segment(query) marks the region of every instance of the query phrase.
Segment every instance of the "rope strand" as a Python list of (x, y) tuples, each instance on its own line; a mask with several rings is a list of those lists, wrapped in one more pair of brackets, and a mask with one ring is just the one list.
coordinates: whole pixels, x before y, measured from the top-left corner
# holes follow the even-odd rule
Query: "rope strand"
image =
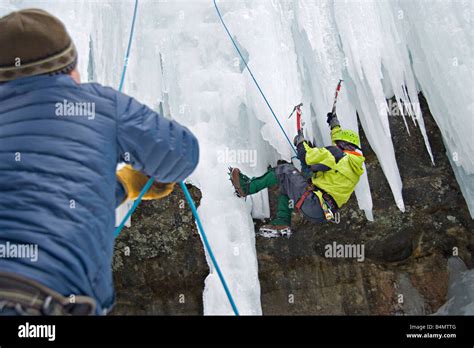
[(294, 152), (297, 154), (297, 151), (294, 146), (277, 117), (261, 88), (242, 54), (225, 23), (218, 7), (215, 0), (213, 0), (215, 8), (223, 26), (225, 29), (228, 35), (245, 66), (254, 82), (268, 107), (277, 123), (287, 140)]
[[(239, 312), (217, 261), (209, 243), (194, 202), (184, 182), (180, 182), (180, 186), (184, 193), (186, 199), (191, 208), (194, 217), (198, 227), (198, 232), (200, 233), (203, 243), (222, 284), (227, 297), (235, 315), (238, 316)], [(119, 235), (128, 219), (137, 208), (143, 197), (152, 185), (155, 179), (150, 178), (145, 185), (137, 198), (134, 202), (131, 208), (127, 213), (120, 224), (116, 229), (114, 234), (115, 238)], [(132, 43), (136, 17), (138, 4), (138, 0), (136, 0), (133, 17), (131, 30), (122, 73), (119, 89), (120, 92), (123, 87), (125, 75)]]

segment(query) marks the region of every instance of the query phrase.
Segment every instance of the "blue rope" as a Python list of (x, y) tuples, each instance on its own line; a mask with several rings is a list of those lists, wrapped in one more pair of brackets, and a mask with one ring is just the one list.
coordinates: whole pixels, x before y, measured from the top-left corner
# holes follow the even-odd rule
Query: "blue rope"
[(217, 5), (215, 0), (213, 0), (217, 13), (228, 35), (244, 64), (258, 89), (264, 100), (271, 112), (273, 116), (294, 152), (297, 154), (297, 151), (288, 136), (277, 117), (266, 97), (257, 81), (247, 63), (236, 43), (231, 34), (225, 23)]
[[(203, 241), (205, 247), (217, 272), (226, 294), (233, 310), (236, 316), (239, 316), (239, 312), (234, 301), (220, 268), (209, 243), (205, 232), (203, 227), (195, 205), (189, 191), (183, 182), (180, 182), (180, 186), (184, 193), (186, 199), (191, 208), (194, 217), (198, 226), (199, 231)], [(153, 179), (150, 179), (146, 184), (142, 190), (120, 225), (115, 232), (115, 237), (117, 237), (124, 226), (124, 225), (127, 220), (135, 210), (139, 204), (143, 197), (153, 183)]]
[(199, 229), (202, 239), (208, 253), (217, 272), (226, 294), (234, 312), (236, 316), (239, 316), (239, 313), (232, 296), (225, 280), (225, 279), (215, 258), (210, 245), (208, 241), (199, 216), (196, 208), (192, 198), (186, 186), (183, 182), (180, 182), (180, 187), (181, 187), (190, 206), (195, 219)]
[[(194, 217), (198, 226), (199, 232), (202, 238), (205, 247), (217, 272), (224, 289), (235, 315), (238, 316), (239, 312), (228, 287), (226, 282), (209, 243), (193, 200), (187, 188), (183, 182), (180, 182), (180, 186), (184, 193), (187, 201), (191, 208)], [(150, 178), (147, 182), (134, 202), (131, 208), (116, 229), (114, 235), (115, 239), (119, 235), (126, 222), (137, 208), (143, 197), (152, 185), (155, 179)], [(130, 53), (134, 30), (138, 4), (138, 0), (136, 0), (135, 5), (131, 29), (121, 78), (119, 87), (119, 91), (122, 90)]]
[[(119, 85), (119, 91), (122, 91), (129, 59), (135, 26), (136, 19), (137, 15), (138, 5), (138, 0), (135, 0), (133, 16), (130, 32), (127, 48), (125, 56), (123, 68)], [(114, 236), (117, 237), (134, 211), (135, 211), (141, 200), (153, 183), (153, 179), (151, 177), (142, 190), (130, 209), (114, 232)]]
[(134, 202), (131, 208), (123, 219), (120, 224), (116, 229), (114, 233), (115, 238), (119, 235), (125, 224), (132, 214), (136, 209), (144, 196), (148, 190), (152, 185), (154, 181), (151, 177), (145, 185), (137, 198)]
[(129, 54), (130, 56), (131, 44), (132, 44), (135, 25), (136, 18), (137, 14), (138, 4), (138, 0), (135, 0), (134, 10), (131, 28), (125, 58), (120, 82), (118, 91), (122, 91), (127, 68), (128, 64)]
[[(180, 186), (184, 193), (186, 199), (191, 208), (193, 215), (195, 219), (205, 247), (217, 272), (226, 294), (234, 312), (236, 316), (239, 316), (239, 313), (235, 303), (223, 275), (209, 243), (205, 232), (203, 227), (195, 205), (189, 191), (184, 183), (180, 181)], [(145, 194), (153, 183), (153, 179), (150, 179), (146, 184), (135, 201), (132, 207), (128, 212), (121, 224), (115, 231), (115, 237), (117, 237), (124, 225), (126, 221), (137, 207)]]

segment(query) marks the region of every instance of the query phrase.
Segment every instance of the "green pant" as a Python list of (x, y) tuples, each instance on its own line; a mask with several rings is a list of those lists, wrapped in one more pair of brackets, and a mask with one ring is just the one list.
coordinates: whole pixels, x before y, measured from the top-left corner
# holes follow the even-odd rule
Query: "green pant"
[[(256, 178), (252, 178), (248, 184), (248, 195), (253, 194), (258, 192), (266, 188), (269, 188), (279, 184), (275, 173), (275, 169), (271, 167), (271, 169), (261, 176)], [(291, 221), (292, 207), (290, 207), (289, 197), (281, 192), (278, 198), (276, 218), (270, 222), (273, 225), (290, 225)]]

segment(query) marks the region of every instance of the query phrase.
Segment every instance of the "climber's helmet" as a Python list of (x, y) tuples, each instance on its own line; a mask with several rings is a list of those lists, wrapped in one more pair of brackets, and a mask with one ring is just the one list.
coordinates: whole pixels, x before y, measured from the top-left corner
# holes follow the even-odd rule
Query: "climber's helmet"
[(359, 149), (360, 149), (360, 140), (359, 135), (354, 131), (349, 129), (345, 129), (337, 132), (333, 135), (333, 142), (334, 140), (337, 145), (339, 141), (341, 144), (346, 143), (350, 144), (354, 146)]

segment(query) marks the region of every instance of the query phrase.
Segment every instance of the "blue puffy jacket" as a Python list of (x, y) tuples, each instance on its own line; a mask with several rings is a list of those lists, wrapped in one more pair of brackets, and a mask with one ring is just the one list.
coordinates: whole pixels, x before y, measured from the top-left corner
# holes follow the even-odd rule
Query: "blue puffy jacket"
[[(116, 165), (125, 157), (137, 169), (161, 182), (175, 182), (184, 180), (196, 167), (199, 155), (198, 141), (190, 131), (176, 122), (164, 118), (132, 98), (114, 90), (97, 84), (77, 84), (67, 75), (48, 76), (44, 75), (20, 79), (0, 85), (0, 244), (38, 244), (38, 260), (14, 258), (0, 258), (0, 271), (12, 272), (35, 280), (66, 296), (73, 294), (94, 297), (98, 303), (97, 314), (102, 313), (114, 304), (114, 295), (111, 265), (113, 257), (115, 209), (122, 199), (116, 178)], [(93, 103), (96, 112), (87, 116), (68, 116), (57, 111), (65, 103)]]

